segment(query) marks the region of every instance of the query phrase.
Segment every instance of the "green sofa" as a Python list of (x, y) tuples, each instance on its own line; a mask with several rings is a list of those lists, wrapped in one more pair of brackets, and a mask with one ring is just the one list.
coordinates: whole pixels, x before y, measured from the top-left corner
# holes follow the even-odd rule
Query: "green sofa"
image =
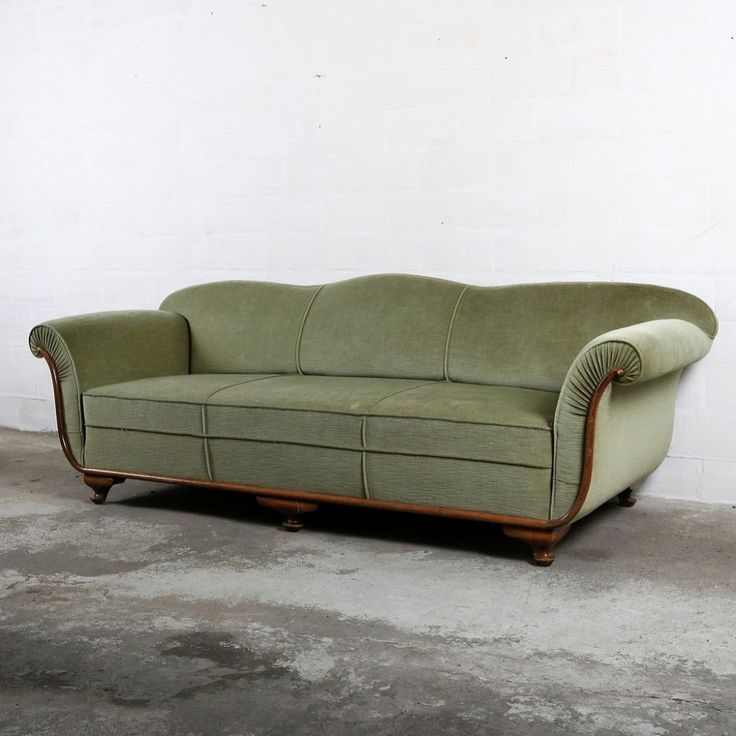
[(537, 564), (551, 564), (555, 546), (573, 523), (616, 495), (623, 505), (632, 505), (631, 490), (663, 461), (671, 440), (676, 389), (682, 368), (708, 354), (718, 321), (707, 304), (686, 292), (650, 285), (619, 283), (553, 283), (482, 287), (411, 275), (373, 275), (315, 287), (232, 280), (189, 287), (168, 296), (159, 310), (110, 312), (57, 319), (36, 326), (29, 335), (32, 353), (47, 360), (52, 373), (60, 438), (66, 457), (93, 490), (92, 500), (103, 503), (112, 484), (131, 478), (245, 491), (286, 515), (285, 527), (299, 529), (302, 515), (322, 502), (366, 506), (489, 521), (531, 546)]

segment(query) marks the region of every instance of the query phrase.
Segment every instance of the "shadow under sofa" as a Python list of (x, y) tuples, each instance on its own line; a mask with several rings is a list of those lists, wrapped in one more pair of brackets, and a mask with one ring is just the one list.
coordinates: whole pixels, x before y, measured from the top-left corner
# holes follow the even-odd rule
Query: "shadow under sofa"
[(531, 545), (537, 564), (552, 564), (555, 546), (574, 522), (617, 495), (623, 505), (633, 505), (631, 490), (663, 461), (671, 440), (676, 390), (681, 370), (708, 353), (718, 325), (711, 309), (693, 295), (666, 287), (616, 283), (551, 283), (481, 288), (417, 275), (371, 275), (317, 287), (234, 281), (189, 286), (167, 297), (159, 309), (98, 313), (48, 321), (31, 330), (30, 349), (51, 368), (60, 438), (65, 455), (93, 490), (92, 501), (103, 503), (111, 486), (129, 477), (255, 493), (260, 503), (285, 513), (287, 529), (301, 528), (301, 515), (324, 503), (363, 505), (500, 523), (507, 534)]

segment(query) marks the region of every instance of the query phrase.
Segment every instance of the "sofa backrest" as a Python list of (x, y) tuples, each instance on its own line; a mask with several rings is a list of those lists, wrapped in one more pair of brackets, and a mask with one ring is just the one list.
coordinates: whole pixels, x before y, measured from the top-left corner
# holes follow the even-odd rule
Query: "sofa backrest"
[(337, 375), (385, 376), (434, 380), (444, 380), (446, 345), (453, 311), (464, 288), (461, 284), (437, 279), (400, 275), (380, 275), (359, 278), (325, 285), (315, 298), (304, 326), (300, 349), (300, 368), (305, 373)]
[(643, 284), (602, 282), (574, 283), (554, 282), (498, 287), (471, 287), (465, 294), (456, 316), (449, 348), (449, 375), (455, 381), (489, 383), (550, 390), (560, 390), (568, 369), (579, 351), (592, 339), (608, 331), (641, 322), (659, 319), (681, 319), (692, 322), (713, 337), (717, 328), (715, 316), (708, 306), (695, 296), (675, 289)]
[(304, 315), (318, 287), (285, 285), (263, 282), (239, 281), (224, 281), (188, 287), (167, 296), (160, 309), (179, 313), (187, 319), (190, 329), (190, 373), (297, 373), (297, 344)]
[(559, 390), (569, 366), (582, 347), (593, 338), (612, 329), (654, 319), (677, 318), (692, 322), (712, 336), (717, 329), (715, 317), (705, 302), (685, 292), (658, 286), (607, 282), (527, 284), (497, 287), (476, 287), (438, 279), (409, 275), (375, 275), (319, 286), (294, 286), (259, 282), (229, 281), (189, 287), (169, 295), (160, 308), (182, 314), (189, 321), (191, 337), (191, 372), (261, 372), (394, 377), (441, 380)]

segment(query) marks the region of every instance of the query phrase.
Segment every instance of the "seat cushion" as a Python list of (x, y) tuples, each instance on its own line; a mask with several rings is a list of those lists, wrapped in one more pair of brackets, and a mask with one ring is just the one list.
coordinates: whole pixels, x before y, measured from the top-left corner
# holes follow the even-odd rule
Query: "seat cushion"
[(96, 388), (83, 395), (86, 432), (85, 463), (91, 467), (334, 493), (388, 500), (543, 517), (548, 513), (552, 456), (552, 422), (557, 396), (554, 392), (411, 379), (255, 374), (212, 374), (153, 378)]
[(364, 496), (363, 415), (374, 403), (397, 392), (424, 384), (416, 380), (256, 374), (248, 375), (219, 374), (171, 376), (99, 387), (84, 394), (86, 426), (85, 462), (89, 467), (125, 470), (131, 472), (204, 479), (359, 496)]
[(219, 392), (209, 400), (206, 411), (208, 437), (287, 442), (337, 448), (363, 450), (363, 417), (377, 402), (403, 391), (422, 386), (425, 382), (417, 380), (353, 377), (287, 375), (252, 384), (241, 384)]
[(202, 406), (218, 392), (234, 386), (270, 378), (270, 374), (193, 374), (150, 378), (109, 385), (92, 389), (83, 394), (83, 403), (85, 427), (133, 430), (202, 437), (204, 433)]
[(477, 460), (531, 467), (551, 468), (552, 450), (552, 425), (557, 399), (557, 393), (527, 389), (444, 382), (433, 382), (388, 397), (373, 405), (366, 420), (365, 435), (366, 449), (370, 451)]
[(354, 450), (476, 460), (541, 468), (551, 468), (552, 448), (551, 426), (558, 394), (537, 390), (407, 379), (255, 374), (195, 374), (144, 379), (92, 389), (84, 394), (85, 427), (130, 430), (201, 437), (289, 443)]
[(245, 382), (254, 382), (269, 378), (268, 374), (197, 374), (148, 378), (94, 388), (83, 394), (83, 413), (85, 425), (84, 463), (86, 467), (196, 479), (211, 479), (211, 466), (204, 437), (204, 405), (208, 398), (225, 388)]

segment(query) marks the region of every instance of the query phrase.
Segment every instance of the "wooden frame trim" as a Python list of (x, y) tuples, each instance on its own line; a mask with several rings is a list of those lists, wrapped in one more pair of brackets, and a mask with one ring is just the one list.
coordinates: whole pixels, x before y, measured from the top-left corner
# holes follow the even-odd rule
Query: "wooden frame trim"
[(57, 425), (57, 430), (62, 450), (67, 460), (75, 470), (85, 473), (85, 469), (78, 463), (71, 449), (67, 433), (63, 407), (63, 399), (61, 389), (61, 385), (56, 365), (51, 355), (43, 348), (38, 347), (36, 353), (45, 360), (51, 372)]
[(595, 439), (596, 416), (600, 402), (605, 391), (613, 381), (626, 375), (623, 368), (614, 368), (607, 373), (598, 385), (591, 399), (586, 418), (584, 441), (583, 470), (579, 489), (571, 508), (563, 516), (551, 520), (437, 506), (371, 499), (307, 491), (301, 491), (200, 479), (83, 467), (76, 460), (71, 450), (66, 430), (60, 381), (54, 360), (45, 349), (39, 348), (37, 352), (47, 363), (51, 373), (59, 438), (65, 456), (74, 469), (89, 477), (108, 477), (120, 482), (125, 479), (132, 479), (247, 493), (259, 496), (298, 501), (373, 508), (386, 510), (487, 522), (518, 527), (549, 530), (567, 526), (579, 512), (585, 502), (591, 482)]

